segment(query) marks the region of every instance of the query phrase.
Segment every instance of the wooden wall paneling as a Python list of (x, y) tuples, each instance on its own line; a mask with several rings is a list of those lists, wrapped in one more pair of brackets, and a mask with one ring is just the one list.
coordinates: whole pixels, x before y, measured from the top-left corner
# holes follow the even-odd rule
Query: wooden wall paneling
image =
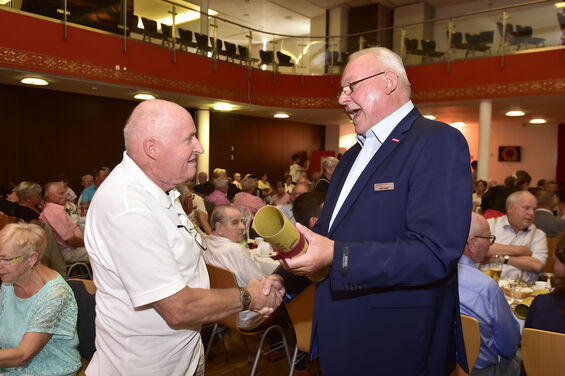
[[(259, 175), (266, 171), (269, 175), (269, 182), (274, 183), (283, 177), (291, 162), (290, 156), (295, 152), (303, 150), (310, 152), (316, 150), (322, 150), (324, 146), (325, 126), (307, 124), (264, 118), (259, 118), (229, 113), (212, 112), (210, 117), (211, 121), (210, 140), (210, 171), (217, 167), (226, 168), (231, 176), (234, 172), (247, 173), (252, 173)], [(231, 151), (233, 145), (233, 160), (230, 159)]]

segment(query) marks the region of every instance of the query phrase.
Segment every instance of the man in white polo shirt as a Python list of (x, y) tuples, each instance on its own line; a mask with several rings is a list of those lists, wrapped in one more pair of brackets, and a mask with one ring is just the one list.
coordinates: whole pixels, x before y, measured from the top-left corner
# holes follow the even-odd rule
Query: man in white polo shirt
[(171, 102), (156, 100), (142, 103), (135, 108), (124, 129), (126, 151), (121, 162), (98, 189), (87, 216), (85, 242), (90, 258), (96, 286), (96, 351), (86, 371), (88, 375), (204, 375), (203, 353), (199, 330), (202, 323), (211, 322), (242, 310), (250, 309), (269, 316), (285, 294), (280, 280), (271, 275), (262, 281), (250, 280), (245, 288), (236, 289), (210, 290), (208, 275), (202, 255), (206, 248), (204, 241), (188, 219), (179, 201), (175, 185), (195, 176), (197, 155), (204, 151), (195, 135), (196, 131), (192, 118), (186, 110)]

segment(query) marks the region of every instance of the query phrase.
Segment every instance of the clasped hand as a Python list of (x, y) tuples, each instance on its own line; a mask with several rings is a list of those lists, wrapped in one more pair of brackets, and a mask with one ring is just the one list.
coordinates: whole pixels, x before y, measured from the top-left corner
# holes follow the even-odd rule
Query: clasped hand
[(283, 283), (283, 278), (277, 274), (272, 274), (267, 276), (260, 281), (256, 279), (251, 279), (246, 287), (251, 296), (251, 303), (249, 309), (267, 317), (273, 313), (274, 311), (281, 303), (285, 294), (285, 289)]

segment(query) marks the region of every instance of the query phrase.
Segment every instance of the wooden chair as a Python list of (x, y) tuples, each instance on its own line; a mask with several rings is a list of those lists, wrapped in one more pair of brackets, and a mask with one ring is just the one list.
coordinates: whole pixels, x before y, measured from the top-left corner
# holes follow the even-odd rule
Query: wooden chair
[(294, 375), (294, 368), (297, 361), (298, 350), (308, 353), (310, 350), (311, 335), (312, 327), (312, 320), (314, 305), (315, 289), (315, 285), (311, 284), (303, 291), (293, 299), (286, 305), (287, 311), (292, 321), (295, 333), (296, 339), (291, 365), (290, 375)]
[(548, 253), (548, 257), (545, 264), (543, 272), (546, 273), (553, 273), (554, 265), (555, 261), (554, 260), (554, 254), (556, 242), (556, 238), (547, 237)]
[[(284, 348), (289, 366), (291, 361), (287, 343), (283, 328), (278, 325), (272, 325), (265, 329), (259, 328), (248, 330), (240, 330), (238, 324), (238, 313), (235, 313), (225, 318), (217, 321), (214, 325), (210, 338), (206, 347), (206, 356), (208, 353), (215, 336), (218, 332), (218, 326), (223, 326), (238, 332), (241, 336), (248, 355), (249, 362), (251, 361), (247, 344), (244, 336), (260, 336), (260, 340), (250, 376), (255, 374), (261, 354), (266, 355), (273, 351)], [(212, 265), (206, 264), (210, 280), (210, 288), (219, 289), (234, 288), (238, 288), (236, 277), (231, 271)], [(267, 334), (273, 330), (278, 331), (282, 338), (282, 344), (274, 346), (263, 352), (263, 343)]]
[(456, 369), (452, 372), (451, 376), (466, 376), (470, 375), (472, 371), (479, 354), (481, 342), (480, 333), (480, 329), (478, 320), (469, 316), (461, 314), (462, 327), (463, 331), (469, 373), (467, 373), (456, 363)]
[(95, 351), (95, 346), (94, 342), (95, 338), (95, 298), (96, 288), (92, 280), (81, 279), (70, 279), (67, 281), (73, 292), (77, 302), (78, 310), (77, 331), (79, 339), (79, 352), (81, 356), (82, 366), (76, 374), (80, 376), (85, 374), (85, 370)]
[(525, 328), (522, 333), (522, 357), (525, 369), (528, 376), (554, 376), (563, 375), (565, 367), (565, 356), (562, 355), (565, 353), (565, 334), (545, 331), (529, 328)]

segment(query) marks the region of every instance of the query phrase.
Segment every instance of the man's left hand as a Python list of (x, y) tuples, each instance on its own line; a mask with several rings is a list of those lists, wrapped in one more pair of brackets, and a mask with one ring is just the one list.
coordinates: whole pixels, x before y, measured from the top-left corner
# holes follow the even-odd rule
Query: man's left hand
[(297, 222), (296, 227), (305, 237), (309, 244), (307, 251), (303, 254), (289, 259), (283, 259), (283, 266), (288, 270), (297, 275), (307, 275), (312, 274), (325, 267), (329, 266), (333, 263), (334, 249), (334, 241), (313, 232)]

